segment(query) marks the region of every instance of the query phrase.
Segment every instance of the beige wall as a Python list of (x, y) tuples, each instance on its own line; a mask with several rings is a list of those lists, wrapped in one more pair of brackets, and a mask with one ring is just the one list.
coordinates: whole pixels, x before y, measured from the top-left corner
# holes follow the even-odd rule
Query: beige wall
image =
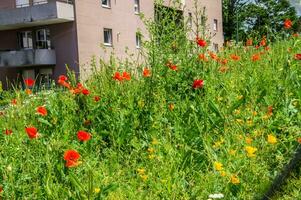
[(0, 9), (14, 8), (15, 6), (15, 0), (0, 0)]
[[(86, 79), (90, 69), (89, 62), (93, 54), (98, 58), (108, 58), (113, 50), (117, 57), (122, 58), (128, 57), (125, 53), (125, 48), (128, 47), (132, 53), (137, 52), (136, 45), (136, 32), (139, 28), (145, 35), (146, 32), (140, 17), (134, 13), (134, 0), (112, 0), (110, 9), (102, 7), (100, 0), (87, 0), (83, 1), (76, 1), (76, 18), (78, 37), (79, 59), (81, 65), (80, 69), (81, 73), (81, 78)], [(103, 28), (108, 28), (112, 29), (113, 35), (113, 46), (102, 48), (104, 38), (103, 33)], [(140, 10), (145, 13), (147, 17), (153, 16), (153, 5), (151, 1), (147, 0), (141, 1)]]
[[(110, 52), (114, 52), (117, 57), (122, 59), (126, 58), (125, 49), (128, 47), (130, 53), (137, 53), (135, 34), (138, 29), (142, 30), (147, 39), (147, 33), (143, 24), (138, 15), (134, 14), (134, 0), (111, 0), (111, 8), (103, 8), (100, 0), (85, 0), (83, 1), (76, 1), (76, 17), (78, 40), (79, 57), (80, 67), (80, 75), (82, 79), (86, 79), (91, 72), (91, 67), (89, 64), (92, 56), (96, 56), (96, 58), (101, 58), (108, 59)], [(212, 41), (222, 46), (223, 42), (222, 19), (222, 7), (221, 0), (200, 0), (200, 6), (206, 6), (208, 17), (207, 23), (211, 33), (215, 35)], [(154, 14), (154, 0), (140, 0), (140, 11), (148, 18), (153, 18)], [(103, 42), (103, 28), (110, 28), (113, 32), (113, 47), (107, 47), (102, 48)], [(193, 0), (186, 0), (186, 7), (185, 16), (187, 16), (189, 12), (194, 12)], [(213, 19), (217, 19), (219, 23), (217, 32), (213, 32)]]

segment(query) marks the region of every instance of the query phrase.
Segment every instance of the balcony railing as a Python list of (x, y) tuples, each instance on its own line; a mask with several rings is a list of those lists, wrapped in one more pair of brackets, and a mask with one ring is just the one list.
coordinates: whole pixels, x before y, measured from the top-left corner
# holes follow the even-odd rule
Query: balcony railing
[(16, 4), (16, 2), (14, 1), (12, 1), (11, 5), (4, 7), (0, 7), (0, 10), (5, 9), (7, 10), (8, 9), (22, 8), (26, 7), (39, 5), (44, 4), (50, 3), (53, 2), (59, 2), (69, 4), (74, 4), (74, 0), (40, 0), (38, 1), (29, 1), (29, 3), (20, 4)]
[(56, 55), (55, 50), (51, 49), (26, 49), (24, 50), (18, 50), (0, 51), (0, 67), (17, 67), (36, 66), (55, 65), (56, 63)]
[(74, 21), (74, 11), (73, 0), (42, 0), (38, 1), (30, 1), (30, 4), (19, 5), (9, 9), (0, 9), (0, 31), (5, 30), (9, 30), (16, 29), (41, 25), (56, 24), (61, 23), (70, 22)]
[(31, 2), (24, 4), (20, 4), (16, 5), (15, 3), (15, 8), (20, 8), (32, 6), (38, 5), (45, 4), (52, 2), (60, 2), (69, 4), (73, 4), (73, 0), (41, 0), (39, 1)]

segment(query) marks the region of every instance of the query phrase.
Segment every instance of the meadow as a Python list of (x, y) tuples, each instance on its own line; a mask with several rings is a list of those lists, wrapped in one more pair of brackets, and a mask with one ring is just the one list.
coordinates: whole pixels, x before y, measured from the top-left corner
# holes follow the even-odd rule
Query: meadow
[[(301, 116), (300, 112), (301, 86), (301, 39), (299, 35), (289, 33), (273, 42), (265, 37), (253, 38), (237, 45), (228, 43), (218, 54), (209, 50), (207, 40), (202, 37), (191, 40), (183, 39), (183, 30), (168, 32), (175, 27), (167, 27), (160, 33), (160, 43), (156, 37), (144, 45), (148, 49), (145, 63), (138, 65), (134, 62), (119, 62), (114, 58), (108, 63), (100, 62), (95, 76), (83, 83), (78, 82), (72, 73), (60, 76), (50, 90), (35, 90), (35, 80), (24, 80), (25, 90), (17, 86), (13, 92), (2, 92), (0, 124), (0, 195), (4, 199), (210, 199), (209, 195), (221, 193), (225, 199), (255, 199), (261, 197), (279, 172), (292, 156), (301, 141)], [(294, 172), (282, 191), (274, 199), (301, 199), (299, 174)], [(149, 31), (158, 31), (153, 25)]]

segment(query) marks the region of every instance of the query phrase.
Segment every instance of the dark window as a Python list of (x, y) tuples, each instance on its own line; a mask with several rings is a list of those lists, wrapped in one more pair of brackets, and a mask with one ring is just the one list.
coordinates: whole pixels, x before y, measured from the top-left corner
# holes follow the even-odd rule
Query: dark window
[(111, 46), (113, 45), (112, 33), (112, 29), (110, 29), (104, 28), (104, 45)]
[(110, 0), (102, 0), (102, 5), (103, 7), (107, 7), (110, 8), (111, 7), (111, 3)]
[(135, 1), (134, 4), (134, 10), (136, 14), (139, 14), (140, 12), (140, 1), (138, 0), (133, 0)]

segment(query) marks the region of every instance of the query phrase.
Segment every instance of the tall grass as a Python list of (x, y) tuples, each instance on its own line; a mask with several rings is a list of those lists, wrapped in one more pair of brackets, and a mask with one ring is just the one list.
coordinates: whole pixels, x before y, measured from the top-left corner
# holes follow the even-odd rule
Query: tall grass
[[(59, 85), (57, 90), (44, 91), (28, 95), (25, 91), (20, 89), (6, 96), (3, 101), (7, 106), (0, 114), (0, 130), (12, 130), (12, 135), (0, 134), (0, 186), (4, 190), (0, 193), (4, 199), (195, 199), (207, 199), (209, 194), (223, 193), (226, 199), (253, 199), (262, 195), (278, 172), (291, 156), (298, 144), (297, 139), (301, 137), (301, 116), (300, 112), (301, 82), (301, 62), (295, 58), (295, 54), (300, 53), (300, 37), (291, 37), (269, 44), (269, 49), (264, 46), (256, 48), (252, 46), (229, 46), (217, 54), (208, 51), (207, 47), (199, 47), (195, 41), (186, 37), (189, 30), (186, 22), (182, 20), (182, 26), (174, 22), (174, 10), (165, 11), (166, 15), (161, 16), (161, 23), (147, 22), (150, 34), (149, 40), (144, 42), (144, 50), (145, 62), (132, 72), (130, 67), (136, 63), (118, 63), (114, 58), (108, 63), (100, 62), (101, 67), (97, 74), (83, 85), (89, 89), (89, 95), (75, 94), (76, 80), (71, 81), (71, 91)], [(71, 148), (75, 150), (81, 155), (77, 167), (69, 168), (65, 166), (64, 153)], [(296, 198), (301, 198), (298, 186), (301, 180), (295, 179), (279, 196), (284, 199), (290, 199), (290, 193)], [(92, 135), (91, 140), (85, 142), (79, 141), (76, 135), (79, 130), (85, 130)], [(30, 140), (25, 131), (29, 125), (38, 128), (39, 136)], [(131, 80), (117, 80), (113, 78), (117, 71), (131, 74)], [(42, 116), (35, 111), (38, 106), (45, 106), (48, 112), (46, 116)], [(194, 80), (204, 80), (204, 85), (199, 88), (193, 88)], [(143, 77), (143, 68), (149, 68), (151, 76)], [(260, 59), (256, 61), (251, 60), (254, 55), (259, 55)], [(205, 54), (207, 61), (200, 59), (199, 54)], [(206, 39), (204, 35), (198, 35), (202, 39)], [(234, 55), (240, 59), (233, 59)]]

